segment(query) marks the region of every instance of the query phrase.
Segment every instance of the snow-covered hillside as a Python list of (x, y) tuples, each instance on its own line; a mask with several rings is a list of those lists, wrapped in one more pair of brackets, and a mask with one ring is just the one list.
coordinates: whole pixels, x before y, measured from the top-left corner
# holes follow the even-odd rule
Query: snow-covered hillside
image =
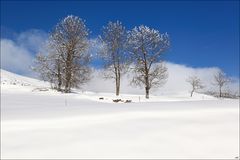
[(16, 91), (16, 92), (20, 91), (24, 91), (27, 90), (27, 91), (38, 88), (49, 88), (49, 83), (45, 82), (35, 79), (19, 75), (9, 72), (5, 70), (1, 69), (1, 89), (5, 91), (7, 90), (12, 91)]
[[(74, 93), (70, 95), (83, 99), (86, 99), (96, 101), (111, 103), (114, 102), (111, 100), (116, 99), (131, 100), (134, 102), (146, 102), (169, 101), (182, 101), (191, 100), (189, 101), (196, 100), (207, 100), (216, 99), (214, 97), (202, 94), (196, 93), (195, 92), (193, 97), (188, 96), (191, 94), (186, 91), (177, 92), (169, 94), (169, 92), (160, 92), (156, 94), (156, 92), (152, 92), (154, 93), (151, 96), (150, 100), (146, 100), (144, 95), (138, 94), (121, 94), (120, 96), (116, 97), (114, 93), (110, 93), (94, 92), (94, 88), (90, 87), (92, 91), (87, 91), (85, 90), (89, 87), (85, 87), (84, 90), (73, 90)], [(55, 91), (50, 89), (50, 87), (49, 83), (41, 81), (36, 79), (30, 78), (12, 73), (1, 69), (1, 90), (5, 92), (21, 92), (25, 91), (29, 93), (33, 93), (34, 92), (53, 95), (58, 95), (62, 93), (58, 93)], [(134, 90), (138, 90), (134, 92), (139, 93), (139, 89)], [(133, 92), (133, 88), (129, 89)], [(99, 98), (103, 98), (103, 100), (99, 100)], [(144, 93), (144, 90), (140, 91)], [(108, 84), (104, 84), (102, 85), (106, 85)], [(157, 96), (160, 95), (162, 96)]]
[[(124, 94), (119, 97), (115, 97), (113, 93), (99, 93), (76, 90), (70, 94), (63, 94), (49, 89), (49, 84), (41, 81), (21, 76), (2, 70), (1, 71), (1, 158), (21, 159), (48, 158), (64, 159), (77, 158), (159, 158), (165, 159), (170, 158), (186, 159), (189, 158), (207, 159), (214, 158), (233, 159), (239, 156), (239, 100), (221, 100), (208, 96), (200, 94), (195, 94), (193, 98), (189, 98), (189, 93), (183, 91), (169, 95), (156, 96), (151, 95), (150, 100), (145, 100), (143, 95), (138, 95)], [(112, 100), (118, 98), (125, 101), (115, 104)], [(132, 103), (124, 103), (127, 100), (132, 100)]]

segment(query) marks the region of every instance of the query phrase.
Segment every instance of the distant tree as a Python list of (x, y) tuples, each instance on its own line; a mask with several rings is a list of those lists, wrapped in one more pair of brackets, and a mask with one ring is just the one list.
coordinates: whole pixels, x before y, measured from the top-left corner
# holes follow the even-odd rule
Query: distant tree
[(227, 85), (227, 84), (231, 82), (231, 79), (227, 77), (225, 73), (221, 70), (219, 70), (214, 76), (214, 83), (212, 83), (216, 86), (218, 86), (219, 92), (219, 97), (220, 97), (224, 96), (222, 94), (222, 88)]
[(167, 33), (162, 34), (158, 31), (154, 29), (150, 29), (149, 27), (141, 25), (142, 26), (136, 27), (128, 34), (128, 48), (131, 54), (132, 59), (134, 64), (134, 66), (133, 70), (135, 74), (133, 80), (132, 79), (132, 84), (140, 86), (144, 85), (145, 87), (146, 97), (148, 100), (149, 96), (149, 91), (151, 88), (158, 87), (164, 84), (165, 83), (168, 76), (166, 67), (163, 63), (159, 63), (160, 61), (161, 56), (165, 50), (166, 51), (169, 48), (170, 44), (169, 37)]
[(200, 79), (201, 78), (199, 78), (196, 76), (191, 76), (189, 77), (188, 77), (186, 81), (190, 84), (192, 88), (191, 87), (191, 92), (190, 96), (192, 97), (194, 92), (198, 90), (198, 89), (202, 89), (203, 87), (202, 83)]
[[(41, 77), (55, 84), (56, 88), (67, 93), (70, 92), (72, 87), (78, 87), (89, 80), (90, 69), (88, 65), (90, 61), (90, 54), (87, 53), (88, 43), (89, 42), (87, 38), (88, 34), (88, 30), (85, 25), (83, 20), (78, 17), (70, 15), (66, 17), (57, 24), (53, 31), (50, 35), (48, 42), (48, 53), (46, 56), (38, 55), (36, 59), (36, 65), (35, 70), (40, 73)], [(64, 89), (61, 88), (64, 87)]]
[(105, 26), (103, 27), (102, 34), (99, 38), (103, 46), (102, 50), (100, 52), (100, 56), (103, 60), (105, 69), (104, 76), (104, 78), (110, 79), (114, 79), (116, 87), (115, 86), (116, 95), (118, 96), (120, 92), (120, 84), (121, 76), (126, 72), (127, 64), (127, 57), (128, 59), (126, 52), (126, 42), (127, 34), (125, 28), (122, 24), (121, 22), (117, 21), (115, 22), (110, 22)]

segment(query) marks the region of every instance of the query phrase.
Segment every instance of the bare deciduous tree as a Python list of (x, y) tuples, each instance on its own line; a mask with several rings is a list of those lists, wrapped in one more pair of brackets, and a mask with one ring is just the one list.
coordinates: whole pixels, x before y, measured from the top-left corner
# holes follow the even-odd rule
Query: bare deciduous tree
[(219, 70), (214, 76), (214, 82), (213, 84), (217, 86), (218, 86), (219, 92), (219, 97), (222, 97), (222, 88), (227, 85), (227, 84), (231, 82), (231, 79), (227, 77), (225, 73), (221, 70)]
[(120, 92), (120, 82), (122, 74), (126, 73), (127, 61), (127, 56), (125, 48), (126, 40), (127, 36), (125, 28), (122, 24), (121, 22), (117, 21), (115, 22), (110, 22), (106, 25), (108, 26), (103, 27), (102, 35), (99, 38), (103, 45), (103, 47), (101, 51), (100, 52), (100, 57), (103, 59), (104, 63), (105, 70), (104, 74), (104, 78), (110, 79), (114, 79), (115, 80), (116, 88), (116, 95), (118, 96)]
[(200, 79), (201, 78), (199, 78), (196, 76), (191, 76), (187, 78), (186, 81), (190, 84), (192, 88), (191, 87), (191, 92), (190, 96), (192, 97), (194, 92), (198, 90), (198, 89), (202, 89), (203, 87), (202, 83)]
[(68, 16), (62, 20), (56, 27), (51, 35), (50, 39), (51, 43), (51, 47), (55, 49), (60, 56), (63, 63), (64, 81), (64, 87), (65, 87), (64, 91), (66, 92), (70, 92), (72, 86), (73, 87), (79, 87), (79, 84), (85, 83), (88, 80), (89, 72), (88, 64), (90, 60), (90, 56), (86, 51), (88, 46), (88, 42), (87, 38), (88, 34), (88, 30), (85, 25), (83, 20), (76, 16)]
[(64, 86), (64, 92), (69, 93), (72, 87), (78, 87), (89, 79), (90, 68), (88, 66), (90, 59), (90, 54), (87, 53), (88, 44), (88, 40), (87, 38), (88, 34), (88, 30), (85, 25), (83, 20), (78, 17), (70, 15), (72, 16), (68, 16), (58, 23), (51, 34), (48, 43), (48, 52), (49, 52), (47, 56), (38, 55), (36, 59), (36, 64), (35, 70), (40, 72), (41, 76), (49, 81), (55, 85), (60, 92)]
[(167, 69), (163, 63), (157, 63), (161, 61), (160, 60), (162, 53), (168, 49), (170, 45), (169, 38), (168, 34), (166, 33), (162, 34), (158, 31), (154, 29), (150, 29), (149, 27), (140, 25), (142, 26), (136, 27), (128, 34), (128, 48), (131, 54), (132, 59), (135, 65), (133, 71), (134, 69), (135, 76), (133, 79), (132, 84), (139, 85), (143, 85), (145, 86), (146, 96), (147, 100), (149, 97), (149, 90), (154, 87), (158, 87), (163, 84), (166, 80), (168, 74), (167, 73)]

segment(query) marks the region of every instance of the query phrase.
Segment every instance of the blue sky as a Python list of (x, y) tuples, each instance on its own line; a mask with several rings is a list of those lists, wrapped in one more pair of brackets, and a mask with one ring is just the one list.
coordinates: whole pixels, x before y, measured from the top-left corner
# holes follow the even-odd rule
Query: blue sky
[(171, 39), (171, 48), (164, 56), (165, 60), (179, 64), (184, 64), (193, 67), (221, 67), (228, 75), (232, 76), (239, 77), (239, 1), (233, 1), (229, 0), (227, 1), (149, 1), (117, 1), (113, 2), (109, 1), (94, 1), (86, 2), (60, 1), (25, 1), (21, 2), (15, 1), (1, 1), (1, 38), (13, 39), (15, 34), (19, 34), (31, 29), (37, 29), (48, 32), (63, 18), (70, 14), (76, 15), (87, 21), (85, 22), (91, 33), (90, 38), (95, 38), (101, 31), (102, 26), (111, 21), (120, 20), (125, 25), (127, 29), (131, 29), (135, 26), (143, 24), (153, 28), (157, 29), (161, 32), (168, 32)]

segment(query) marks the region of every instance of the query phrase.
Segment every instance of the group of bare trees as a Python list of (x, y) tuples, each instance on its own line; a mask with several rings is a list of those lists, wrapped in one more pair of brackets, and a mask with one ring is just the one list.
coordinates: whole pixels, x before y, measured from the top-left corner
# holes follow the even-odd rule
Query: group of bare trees
[[(163, 62), (160, 62), (161, 56), (170, 46), (169, 38), (168, 34), (164, 33), (162, 34), (158, 31), (142, 25), (131, 30), (127, 31), (121, 22), (118, 21), (114, 22), (110, 22), (105, 26), (103, 28), (102, 33), (98, 38), (102, 45), (102, 49), (98, 52), (100, 57), (103, 61), (105, 70), (103, 74), (105, 78), (110, 78), (114, 79), (116, 86), (116, 95), (120, 95), (121, 76), (130, 70), (134, 75), (131, 84), (145, 87), (146, 94), (146, 98), (149, 98), (149, 92), (151, 88), (158, 87), (165, 83), (168, 75), (167, 73), (167, 69)], [(67, 93), (70, 92), (72, 87), (78, 87), (89, 80), (90, 71), (89, 66), (90, 58), (90, 54), (86, 51), (89, 45), (88, 34), (89, 32), (85, 25), (84, 21), (78, 17), (74, 16), (68, 16), (58, 23), (50, 35), (48, 43), (48, 55), (37, 54), (34, 70), (38, 72), (43, 79), (50, 82), (58, 91), (62, 91)]]
[[(223, 97), (223, 92), (222, 94), (223, 87), (224, 87), (231, 82), (231, 79), (228, 77), (226, 75), (222, 70), (217, 71), (214, 75), (213, 80), (214, 80), (212, 84), (218, 88), (217, 91), (218, 89), (218, 97)], [(194, 76), (191, 76), (186, 79), (186, 80), (191, 86), (190, 96), (192, 97), (194, 92), (200, 89), (204, 88), (204, 86), (202, 82), (199, 77), (198, 78), (195, 74)]]
[[(121, 78), (126, 72), (131, 72), (133, 76), (131, 83), (133, 85), (143, 87), (145, 88), (145, 94), (146, 98), (149, 98), (150, 89), (162, 86), (166, 82), (168, 75), (167, 69), (162, 60), (162, 55), (170, 46), (170, 41), (167, 33), (161, 33), (157, 30), (142, 25), (131, 30), (128, 32), (121, 22), (117, 21), (115, 22), (110, 22), (105, 26), (103, 27), (102, 32), (98, 39), (102, 46), (98, 53), (99, 57), (102, 59), (105, 69), (103, 74), (104, 78), (113, 79), (115, 82), (115, 88), (117, 97), (120, 94)], [(34, 70), (38, 72), (43, 80), (50, 82), (53, 88), (66, 93), (69, 93), (73, 87), (79, 87), (90, 79), (90, 69), (89, 64), (91, 60), (90, 53), (87, 51), (90, 45), (88, 37), (89, 31), (85, 25), (85, 22), (80, 18), (76, 16), (68, 16), (57, 24), (50, 34), (47, 45), (48, 54), (38, 54), (35, 63)], [(222, 97), (222, 88), (230, 82), (230, 79), (220, 70), (214, 77), (214, 85), (218, 87), (219, 93), (219, 97)], [(194, 92), (204, 87), (199, 77), (195, 76), (191, 76), (186, 80), (191, 86), (191, 98)]]
[(100, 39), (103, 44), (103, 49), (100, 54), (105, 63), (105, 78), (114, 78), (116, 85), (116, 95), (119, 95), (120, 87), (121, 75), (127, 71), (131, 71), (134, 75), (131, 84), (138, 86), (145, 86), (146, 98), (149, 98), (149, 92), (151, 88), (158, 87), (166, 82), (167, 75), (167, 69), (163, 63), (160, 60), (162, 53), (168, 49), (170, 45), (169, 37), (166, 33), (162, 34), (158, 31), (142, 25), (131, 30), (127, 32), (121, 22), (117, 21), (118, 22), (109, 22), (107, 26), (103, 27), (103, 31)]

